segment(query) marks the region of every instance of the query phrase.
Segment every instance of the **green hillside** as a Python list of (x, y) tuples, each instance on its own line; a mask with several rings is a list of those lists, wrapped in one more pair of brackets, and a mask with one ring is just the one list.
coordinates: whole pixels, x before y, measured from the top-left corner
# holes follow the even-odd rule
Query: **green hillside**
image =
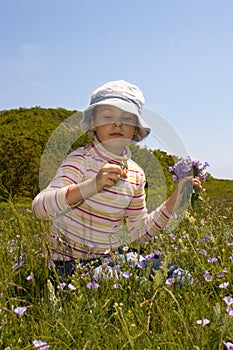
[[(32, 198), (39, 192), (40, 188), (39, 184), (44, 187), (49, 183), (57, 168), (69, 151), (85, 144), (92, 139), (81, 132), (77, 126), (82, 114), (81, 112), (67, 110), (63, 108), (54, 109), (50, 108), (32, 107), (34, 108), (23, 108), (0, 111), (0, 157), (1, 161), (0, 178), (0, 194), (1, 198), (6, 198), (10, 195), (14, 197), (25, 197)], [(144, 169), (146, 174), (151, 198), (158, 203), (173, 190), (174, 186), (171, 175), (168, 171), (168, 166), (173, 165), (175, 157), (160, 150), (152, 150), (145, 148), (141, 148), (137, 145), (133, 144), (131, 148), (132, 154), (132, 158)], [(207, 195), (211, 198), (223, 199), (233, 199), (233, 181), (215, 179), (209, 174), (205, 186), (207, 191)], [(45, 148), (49, 139), (49, 146), (46, 152)]]

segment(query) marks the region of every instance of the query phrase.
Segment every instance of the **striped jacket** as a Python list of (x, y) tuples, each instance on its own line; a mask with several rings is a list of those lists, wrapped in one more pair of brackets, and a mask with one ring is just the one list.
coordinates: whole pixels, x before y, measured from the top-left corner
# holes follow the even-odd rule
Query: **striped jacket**
[(99, 142), (96, 141), (69, 154), (57, 172), (56, 175), (47, 188), (40, 192), (33, 201), (32, 208), (36, 218), (53, 221), (51, 236), (51, 249), (55, 260), (75, 258), (87, 258), (105, 255), (107, 251), (137, 240), (144, 242), (156, 235), (158, 231), (166, 226), (170, 218), (169, 214), (163, 204), (149, 214), (146, 207), (145, 194), (145, 173), (130, 157), (130, 151), (126, 148), (126, 154), (128, 169), (127, 178), (123, 178), (114, 186), (105, 188), (99, 193), (74, 206), (69, 207), (66, 202), (66, 194), (70, 185), (79, 183), (95, 176), (101, 167), (106, 163), (121, 164), (122, 158), (108, 152)]

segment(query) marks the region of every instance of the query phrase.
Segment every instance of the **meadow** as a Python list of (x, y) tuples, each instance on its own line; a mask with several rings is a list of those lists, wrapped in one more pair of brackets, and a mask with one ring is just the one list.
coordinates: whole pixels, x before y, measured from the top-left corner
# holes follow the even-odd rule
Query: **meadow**
[(147, 254), (158, 251), (165, 263), (171, 262), (187, 270), (192, 274), (194, 281), (192, 285), (185, 284), (182, 288), (168, 279), (165, 266), (155, 273), (152, 278), (148, 280), (149, 268), (133, 269), (126, 263), (123, 267), (126, 274), (119, 280), (113, 278), (101, 279), (81, 268), (78, 261), (75, 273), (71, 280), (61, 279), (54, 272), (54, 268), (48, 259), (47, 233), (50, 229), (50, 223), (39, 222), (32, 216), (30, 200), (15, 202), (11, 199), (0, 203), (0, 267), (0, 349), (9, 350), (49, 349), (102, 350), (133, 349), (140, 350), (167, 349), (188, 350), (192, 349), (209, 350), (230, 348), (233, 341), (233, 290), (232, 277), (233, 255), (232, 200), (204, 200), (188, 210), (179, 226), (168, 232), (164, 230), (149, 244), (145, 246)]

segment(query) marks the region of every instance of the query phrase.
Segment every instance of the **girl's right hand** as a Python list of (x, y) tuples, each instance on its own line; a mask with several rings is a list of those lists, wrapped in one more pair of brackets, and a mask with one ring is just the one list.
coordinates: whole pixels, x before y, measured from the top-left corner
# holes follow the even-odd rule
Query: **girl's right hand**
[(127, 169), (122, 169), (122, 167), (118, 165), (114, 164), (106, 163), (100, 169), (96, 176), (96, 184), (97, 192), (98, 192), (102, 191), (105, 186), (107, 186), (111, 187), (115, 185), (119, 182), (122, 177), (127, 178)]

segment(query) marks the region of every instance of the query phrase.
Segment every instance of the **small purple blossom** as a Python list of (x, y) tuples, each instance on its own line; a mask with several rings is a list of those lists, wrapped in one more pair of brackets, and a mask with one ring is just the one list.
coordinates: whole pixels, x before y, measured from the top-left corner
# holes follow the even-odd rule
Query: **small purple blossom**
[(48, 266), (49, 268), (55, 266), (55, 263), (52, 261), (51, 260), (48, 264)]
[(128, 252), (129, 251), (129, 247), (127, 246), (126, 246), (122, 248), (123, 251)]
[(207, 251), (204, 249), (200, 249), (200, 251), (199, 249), (200, 253), (204, 255), (205, 257), (207, 255)]
[(88, 282), (87, 284), (87, 288), (90, 289), (98, 289), (99, 287), (99, 283), (93, 282)]
[(168, 285), (171, 285), (175, 283), (175, 278), (168, 278), (166, 281), (167, 286)]
[(24, 261), (25, 260), (20, 260), (19, 263), (15, 263), (12, 267), (12, 269), (16, 270), (17, 269), (21, 267), (22, 265), (23, 267)]
[(74, 290), (76, 290), (76, 288), (73, 284), (69, 283), (68, 286), (69, 289), (73, 291)]
[(211, 322), (207, 319), (202, 319), (204, 320), (198, 320), (195, 322), (199, 325), (202, 325), (203, 327), (210, 323)]
[(203, 278), (208, 282), (210, 282), (214, 279), (213, 278), (210, 273), (209, 271), (203, 271), (202, 274)]
[(229, 282), (225, 282), (221, 284), (220, 283), (219, 288), (225, 289), (229, 286)]
[(39, 348), (39, 350), (48, 350), (50, 347), (47, 343), (41, 340), (36, 340), (32, 341), (32, 342), (35, 348)]
[(155, 257), (155, 253), (151, 253), (145, 256), (146, 259), (151, 259)]
[(99, 276), (96, 272), (93, 276), (93, 278), (95, 281), (99, 280), (100, 277)]
[(224, 342), (223, 340), (224, 348), (224, 349), (229, 350), (233, 350), (233, 344), (229, 342)]
[(225, 296), (223, 299), (227, 305), (228, 306), (232, 305), (233, 303), (233, 298), (229, 296)]
[(57, 288), (60, 289), (64, 289), (66, 287), (66, 283), (64, 282), (63, 282), (59, 284)]
[(233, 317), (233, 309), (230, 308), (226, 311), (228, 311), (228, 315), (231, 317)]
[(220, 272), (216, 274), (216, 277), (220, 278), (224, 277), (224, 273), (222, 272)]
[(160, 250), (156, 250), (155, 253), (155, 255), (160, 256), (164, 255), (163, 254)]
[(218, 258), (215, 257), (211, 258), (211, 257), (206, 260), (209, 262), (214, 263), (218, 262)]
[(30, 281), (34, 279), (34, 275), (32, 274), (29, 275), (25, 278), (29, 281)]
[(136, 265), (140, 268), (145, 268), (146, 267), (146, 263), (145, 260), (143, 260), (141, 261)]
[(114, 289), (118, 289), (120, 286), (120, 285), (116, 283), (113, 285)]
[(126, 271), (127, 272), (125, 272), (122, 274), (124, 278), (130, 278), (132, 275), (132, 273), (130, 273)]
[(23, 315), (27, 309), (27, 307), (18, 307), (14, 309), (14, 313), (18, 315)]

